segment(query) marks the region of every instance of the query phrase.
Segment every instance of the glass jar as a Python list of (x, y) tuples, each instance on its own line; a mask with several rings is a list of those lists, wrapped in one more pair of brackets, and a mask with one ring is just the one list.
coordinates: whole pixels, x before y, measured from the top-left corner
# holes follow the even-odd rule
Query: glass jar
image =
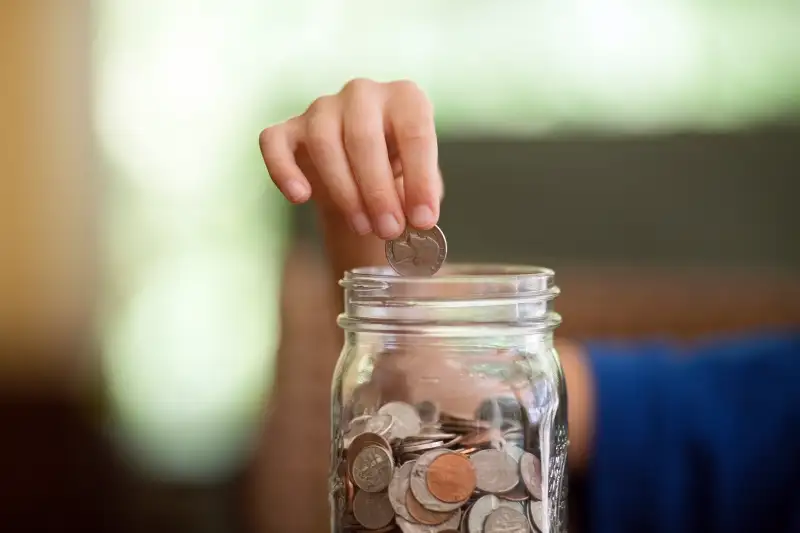
[(566, 531), (566, 492), (567, 408), (565, 383), (552, 335), (561, 318), (553, 309), (553, 300), (558, 294), (553, 271), (537, 267), (448, 265), (433, 277), (401, 277), (380, 266), (348, 271), (340, 284), (345, 289), (345, 309), (337, 321), (345, 332), (345, 343), (332, 380), (332, 462), (329, 485), (333, 532), (373, 531), (413, 533), (454, 532), (521, 532), (560, 533)]

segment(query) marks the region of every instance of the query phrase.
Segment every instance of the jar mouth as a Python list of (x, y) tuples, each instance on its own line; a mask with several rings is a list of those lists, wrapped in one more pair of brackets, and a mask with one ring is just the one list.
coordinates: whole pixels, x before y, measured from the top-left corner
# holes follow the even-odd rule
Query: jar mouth
[(461, 335), (477, 335), (480, 331), (504, 329), (509, 331), (553, 329), (561, 320), (553, 310), (552, 301), (560, 292), (554, 281), (554, 271), (543, 267), (517, 265), (456, 263), (446, 265), (436, 275), (429, 277), (407, 277), (396, 274), (390, 267), (362, 267), (346, 272), (340, 284), (345, 290), (345, 312), (339, 319), (339, 325), (348, 330), (416, 331), (457, 333)]
[(355, 268), (345, 273), (345, 280), (351, 279), (385, 281), (394, 283), (433, 284), (454, 282), (459, 283), (476, 283), (507, 282), (515, 279), (538, 280), (542, 281), (553, 278), (555, 274), (553, 270), (545, 267), (521, 265), (453, 263), (444, 265), (434, 276), (402, 276), (398, 274), (389, 266), (376, 266)]

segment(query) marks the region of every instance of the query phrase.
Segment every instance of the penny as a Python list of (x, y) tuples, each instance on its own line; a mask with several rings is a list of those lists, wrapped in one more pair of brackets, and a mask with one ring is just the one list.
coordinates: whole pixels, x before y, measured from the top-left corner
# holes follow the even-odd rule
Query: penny
[(491, 512), (484, 523), (484, 533), (529, 533), (530, 531), (528, 520), (524, 514), (518, 510), (502, 506)]
[(436, 498), (444, 502), (453, 503), (466, 501), (476, 488), (476, 473), (469, 459), (461, 455), (453, 453), (440, 456), (433, 460), (428, 469), (427, 478), (427, 486), (430, 493)]
[(478, 451), (471, 455), (470, 459), (477, 475), (477, 488), (483, 491), (491, 493), (503, 493), (512, 490), (520, 480), (517, 472), (518, 464), (513, 458), (504, 451), (492, 449)]
[(409, 226), (398, 239), (386, 241), (385, 252), (389, 264), (400, 276), (432, 276), (442, 267), (447, 255), (447, 245), (445, 237), (440, 228), (436, 226), (428, 230), (420, 230)]
[(405, 463), (399, 468), (395, 470), (392, 480), (389, 485), (388, 490), (388, 494), (390, 502), (396, 514), (410, 521), (414, 521), (406, 506), (406, 494), (409, 490), (410, 473), (416, 461), (410, 461)]
[(523, 512), (524, 508), (520, 503), (505, 501), (493, 495), (485, 495), (478, 499), (472, 507), (467, 518), (467, 533), (484, 533), (484, 526), (488, 516), (497, 509), (505, 506)]
[(418, 500), (414, 496), (410, 489), (406, 494), (405, 504), (408, 511), (417, 523), (418, 522), (427, 525), (436, 525), (441, 524), (448, 520), (451, 516), (453, 512), (440, 512), (428, 510), (420, 504)]
[(377, 529), (382, 528), (390, 524), (395, 515), (386, 492), (375, 493), (363, 491), (358, 491), (355, 496), (353, 507), (353, 513), (357, 521), (363, 526), (368, 529)]
[(520, 475), (525, 486), (532, 497), (538, 500), (542, 500), (542, 481), (541, 462), (536, 456), (526, 451), (522, 456), (520, 460)]
[(387, 488), (392, 478), (394, 465), (391, 453), (381, 446), (370, 445), (363, 448), (354, 459), (352, 466), (352, 472), (353, 482), (361, 489), (368, 492), (380, 492)]
[(437, 458), (445, 454), (451, 454), (455, 453), (446, 449), (439, 449), (424, 453), (416, 462), (410, 477), (410, 488), (417, 500), (426, 508), (433, 511), (444, 512), (449, 512), (454, 510), (461, 506), (463, 502), (450, 503), (441, 501), (431, 494), (427, 486), (427, 474), (431, 463)]
[(416, 409), (411, 405), (404, 402), (389, 402), (381, 407), (378, 411), (379, 415), (390, 416), (394, 419), (390, 432), (392, 438), (403, 439), (410, 436), (416, 435), (420, 432), (421, 426), (421, 419)]
[(542, 501), (530, 501), (528, 504), (529, 517), (531, 522), (537, 531), (544, 532), (544, 509)]

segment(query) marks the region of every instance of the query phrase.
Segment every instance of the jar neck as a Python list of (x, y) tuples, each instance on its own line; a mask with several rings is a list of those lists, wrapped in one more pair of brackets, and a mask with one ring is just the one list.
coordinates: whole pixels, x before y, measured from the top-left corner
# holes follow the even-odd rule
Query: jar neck
[(464, 337), (510, 335), (550, 334), (560, 324), (561, 318), (554, 310), (553, 301), (560, 292), (554, 283), (554, 272), (545, 268), (532, 267), (465, 265), (452, 265), (444, 268), (434, 277), (399, 277), (388, 268), (374, 267), (357, 269), (347, 272), (340, 284), (344, 289), (345, 308), (337, 323), (346, 331), (400, 335), (429, 335), (437, 337)]

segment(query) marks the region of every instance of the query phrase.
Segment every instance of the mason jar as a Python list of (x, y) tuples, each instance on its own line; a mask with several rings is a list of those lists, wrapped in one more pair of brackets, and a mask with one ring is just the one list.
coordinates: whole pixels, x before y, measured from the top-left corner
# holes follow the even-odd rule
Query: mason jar
[(566, 502), (567, 398), (561, 366), (553, 342), (553, 331), (561, 321), (552, 304), (559, 292), (550, 269), (522, 266), (447, 265), (435, 277), (400, 277), (386, 267), (362, 268), (347, 272), (340, 284), (345, 290), (345, 308), (337, 322), (345, 332), (345, 343), (332, 380), (332, 460), (329, 485), (333, 533), (368, 531), (415, 533), (564, 532), (566, 528)]

